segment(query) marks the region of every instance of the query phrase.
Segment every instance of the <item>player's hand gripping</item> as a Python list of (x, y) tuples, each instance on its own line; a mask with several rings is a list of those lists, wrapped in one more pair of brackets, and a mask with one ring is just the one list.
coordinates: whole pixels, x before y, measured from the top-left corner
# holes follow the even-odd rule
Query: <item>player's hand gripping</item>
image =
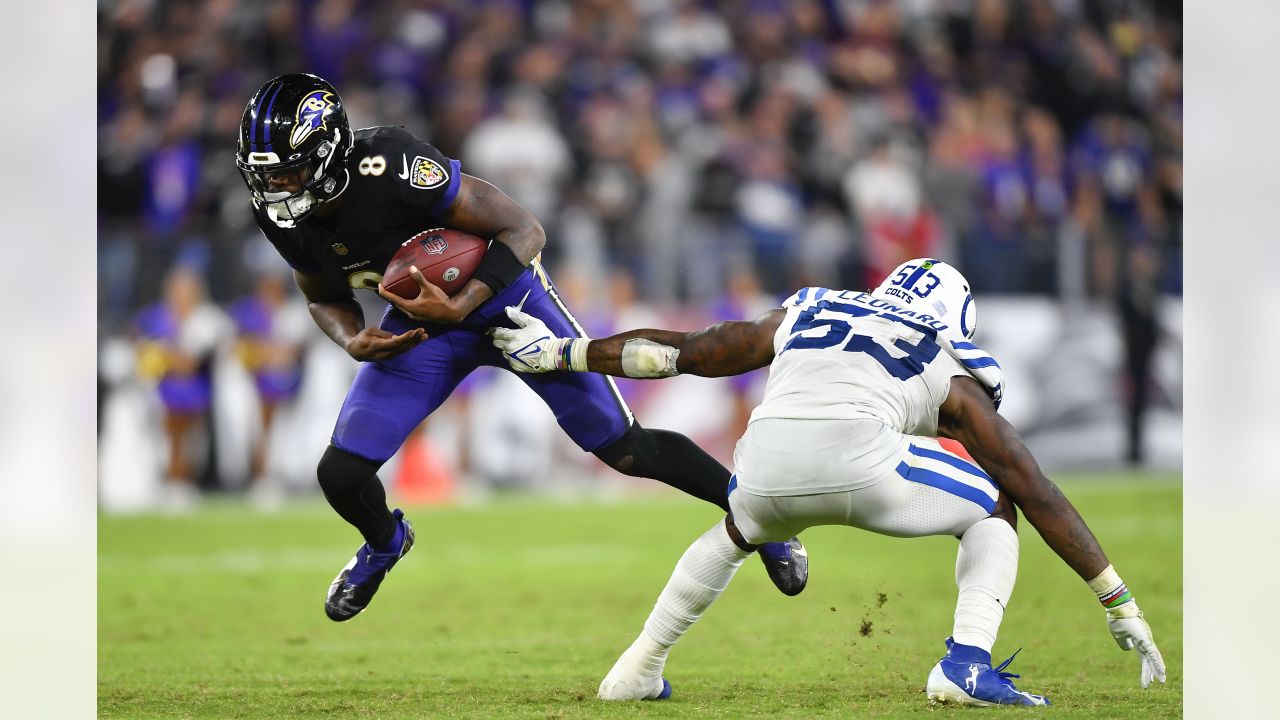
[(573, 339), (556, 338), (541, 320), (524, 312), (518, 306), (506, 306), (507, 316), (519, 327), (514, 329), (501, 327), (493, 327), (487, 332), (493, 337), (493, 344), (501, 351), (514, 371), (527, 373), (541, 373), (564, 368), (560, 362), (565, 348)]
[(379, 328), (365, 328), (349, 339), (344, 347), (349, 355), (359, 361), (372, 361), (388, 359), (413, 348), (426, 338), (426, 331), (421, 328), (415, 328), (399, 335), (395, 335)]
[(429, 282), (415, 265), (410, 270), (410, 275), (416, 282), (419, 288), (419, 294), (415, 299), (407, 300), (387, 291), (381, 282), (377, 285), (378, 294), (415, 321), (451, 324), (459, 322), (465, 314), (441, 288)]
[(1163, 684), (1166, 680), (1166, 669), (1162, 656), (1153, 639), (1152, 632), (1136, 602), (1130, 602), (1107, 610), (1107, 625), (1113, 637), (1123, 651), (1137, 649), (1141, 662), (1141, 672), (1140, 681), (1143, 688), (1149, 687), (1153, 679), (1157, 679)]

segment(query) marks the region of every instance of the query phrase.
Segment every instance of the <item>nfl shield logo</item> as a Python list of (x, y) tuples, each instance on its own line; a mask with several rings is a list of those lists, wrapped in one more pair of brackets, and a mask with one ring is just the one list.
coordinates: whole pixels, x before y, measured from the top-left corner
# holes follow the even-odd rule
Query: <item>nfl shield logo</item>
[(433, 234), (419, 241), (427, 254), (442, 254), (448, 246), (442, 235), (437, 234)]
[(333, 243), (331, 246), (334, 252), (341, 256), (347, 254), (348, 250), (343, 244), (339, 242), (340, 243)]

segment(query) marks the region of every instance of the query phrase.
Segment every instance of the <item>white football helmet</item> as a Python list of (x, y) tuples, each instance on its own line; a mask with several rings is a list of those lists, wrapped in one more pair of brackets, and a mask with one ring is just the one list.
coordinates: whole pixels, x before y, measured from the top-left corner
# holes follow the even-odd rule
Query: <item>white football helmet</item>
[(928, 314), (947, 325), (949, 329), (968, 339), (972, 339), (976, 330), (977, 318), (976, 307), (968, 281), (959, 271), (949, 264), (935, 259), (917, 258), (905, 262), (898, 266), (871, 294), (920, 313)]

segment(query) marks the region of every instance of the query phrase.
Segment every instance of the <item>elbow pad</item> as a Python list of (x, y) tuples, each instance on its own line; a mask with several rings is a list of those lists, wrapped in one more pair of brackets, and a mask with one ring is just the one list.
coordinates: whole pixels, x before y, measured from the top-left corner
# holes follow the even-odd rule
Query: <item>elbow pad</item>
[(621, 358), (621, 365), (625, 376), (633, 378), (664, 378), (679, 374), (676, 365), (679, 354), (679, 349), (639, 338), (625, 341)]

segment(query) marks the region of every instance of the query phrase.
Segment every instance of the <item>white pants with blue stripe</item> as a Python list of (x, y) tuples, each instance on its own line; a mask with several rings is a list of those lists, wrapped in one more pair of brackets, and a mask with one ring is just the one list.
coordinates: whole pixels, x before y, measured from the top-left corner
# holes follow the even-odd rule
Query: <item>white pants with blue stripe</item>
[(811, 420), (763, 419), (753, 421), (735, 449), (735, 471), (728, 498), (736, 524), (746, 540), (754, 544), (785, 540), (809, 527), (820, 525), (846, 525), (892, 536), (960, 535), (972, 525), (992, 514), (999, 492), (993, 480), (975, 464), (943, 450), (935, 439), (905, 435), (875, 420)]

